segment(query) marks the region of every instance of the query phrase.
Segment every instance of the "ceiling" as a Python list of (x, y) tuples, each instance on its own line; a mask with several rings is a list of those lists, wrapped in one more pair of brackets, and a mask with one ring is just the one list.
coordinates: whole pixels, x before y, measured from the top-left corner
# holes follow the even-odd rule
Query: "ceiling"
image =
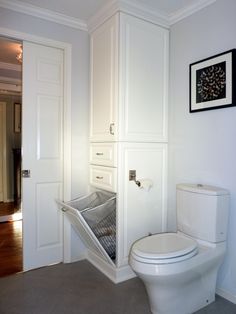
[[(107, 4), (111, 4), (115, 0), (49, 0), (13, 0), (15, 2), (22, 4), (26, 4), (35, 6), (40, 8), (49, 10), (75, 18), (86, 21), (90, 18), (100, 9)], [(167, 16), (175, 14), (175, 13), (188, 8), (192, 6), (200, 5), (208, 1), (204, 0), (125, 0), (126, 3), (144, 6), (158, 13), (163, 14)], [(8, 2), (13, 2), (11, 0)]]
[(16, 56), (20, 51), (20, 49), (21, 43), (14, 41), (9, 40), (5, 38), (0, 37), (0, 62), (8, 63), (12, 64), (19, 65), (19, 61), (17, 61)]
[(22, 67), (20, 62), (16, 60), (16, 55), (20, 52), (21, 46), (21, 42), (12, 41), (5, 38), (0, 37), (0, 95), (19, 95), (21, 92), (21, 85)]

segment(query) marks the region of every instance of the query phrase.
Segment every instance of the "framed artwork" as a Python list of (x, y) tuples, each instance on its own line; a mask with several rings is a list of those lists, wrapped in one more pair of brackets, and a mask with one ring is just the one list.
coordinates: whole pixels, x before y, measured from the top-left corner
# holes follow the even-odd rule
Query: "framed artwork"
[(14, 106), (14, 132), (16, 133), (20, 133), (21, 131), (21, 104), (19, 103), (15, 103)]
[(236, 48), (203, 60), (190, 64), (189, 72), (190, 80), (190, 112), (195, 112), (207, 110), (216, 109), (233, 106), (236, 106), (236, 99), (235, 95), (236, 91), (235, 85), (236, 71), (235, 67), (236, 65)]

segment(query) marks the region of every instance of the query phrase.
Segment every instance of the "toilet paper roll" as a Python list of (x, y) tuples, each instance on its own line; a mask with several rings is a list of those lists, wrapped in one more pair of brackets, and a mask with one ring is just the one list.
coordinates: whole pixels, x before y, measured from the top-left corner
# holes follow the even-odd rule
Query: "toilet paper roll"
[(139, 179), (140, 185), (140, 189), (142, 189), (146, 191), (149, 191), (153, 185), (153, 181), (150, 179), (141, 179), (140, 181)]

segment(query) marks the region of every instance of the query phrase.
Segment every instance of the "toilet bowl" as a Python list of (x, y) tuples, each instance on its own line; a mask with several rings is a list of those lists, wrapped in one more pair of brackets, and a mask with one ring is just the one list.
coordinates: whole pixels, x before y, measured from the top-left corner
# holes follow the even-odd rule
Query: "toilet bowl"
[(178, 232), (174, 233), (167, 233), (155, 234), (141, 239), (137, 241), (132, 245), (129, 258), (129, 263), (132, 269), (143, 282), (147, 291), (150, 303), (151, 310), (153, 314), (190, 314), (209, 304), (215, 300), (215, 294), (217, 274), (220, 266), (223, 260), (226, 248), (226, 238), (229, 195), (228, 191), (218, 188), (206, 186), (192, 185), (182, 185), (177, 185), (177, 210)]
[[(139, 278), (144, 282), (149, 298), (152, 313), (157, 314), (190, 314), (209, 304), (215, 300), (215, 289), (217, 273), (223, 259), (225, 251), (225, 242), (212, 246), (203, 245), (194, 240), (179, 233), (168, 233), (161, 234), (153, 235), (136, 242), (132, 248), (129, 261), (130, 265)], [(161, 246), (161, 252), (153, 248), (148, 250), (155, 241)], [(182, 247), (175, 247), (171, 240), (181, 243)], [(142, 250), (145, 245), (146, 249)], [(168, 248), (170, 249), (168, 254)]]

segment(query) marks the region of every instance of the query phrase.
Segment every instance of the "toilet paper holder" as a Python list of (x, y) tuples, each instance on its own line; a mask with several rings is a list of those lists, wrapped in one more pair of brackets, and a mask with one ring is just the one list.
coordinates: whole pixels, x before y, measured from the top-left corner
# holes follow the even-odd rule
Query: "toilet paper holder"
[(141, 185), (140, 181), (136, 180), (136, 170), (129, 170), (129, 181), (134, 181), (137, 186), (140, 187)]

